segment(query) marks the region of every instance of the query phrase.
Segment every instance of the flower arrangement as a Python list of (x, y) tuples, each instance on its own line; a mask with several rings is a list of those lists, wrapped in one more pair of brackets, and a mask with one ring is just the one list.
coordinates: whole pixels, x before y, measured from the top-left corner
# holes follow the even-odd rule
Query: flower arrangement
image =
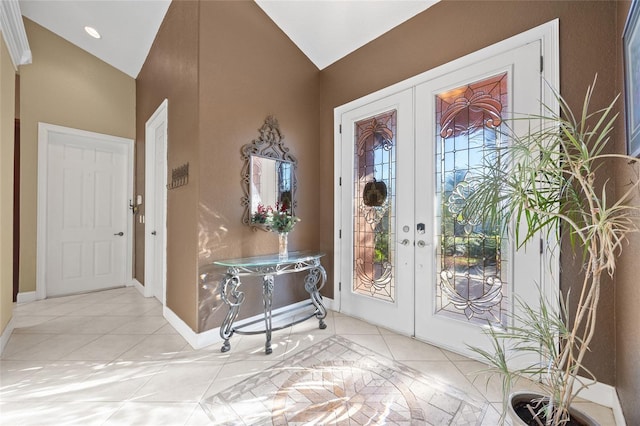
[(269, 214), (272, 210), (271, 206), (267, 207), (261, 204), (258, 204), (257, 209), (257, 211), (252, 215), (251, 219), (251, 223), (256, 224), (261, 224), (266, 225), (267, 219)]
[(257, 211), (252, 216), (252, 223), (263, 225), (270, 229), (272, 232), (285, 233), (292, 231), (296, 223), (300, 221), (300, 219), (290, 213), (290, 209), (286, 203), (281, 204), (277, 203), (275, 207), (258, 204)]

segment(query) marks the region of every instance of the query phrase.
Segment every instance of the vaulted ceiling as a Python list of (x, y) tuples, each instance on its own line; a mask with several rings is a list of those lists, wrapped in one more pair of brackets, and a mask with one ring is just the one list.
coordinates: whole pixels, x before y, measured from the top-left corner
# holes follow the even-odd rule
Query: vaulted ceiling
[[(23, 15), (134, 78), (138, 75), (168, 8), (172, 0), (18, 0)], [(431, 6), (440, 0), (255, 0), (258, 5), (288, 36), (309, 58), (320, 69), (324, 68)], [(101, 34), (101, 39), (91, 38), (85, 31), (85, 26), (93, 27)]]

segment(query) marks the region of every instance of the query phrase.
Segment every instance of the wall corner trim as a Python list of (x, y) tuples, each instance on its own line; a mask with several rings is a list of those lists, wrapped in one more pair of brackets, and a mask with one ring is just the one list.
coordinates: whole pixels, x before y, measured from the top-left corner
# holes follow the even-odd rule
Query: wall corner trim
[(20, 304), (32, 302), (37, 300), (37, 295), (35, 291), (30, 291), (32, 292), (22, 292), (18, 293), (17, 298), (17, 303)]
[(32, 63), (32, 55), (28, 41), (18, 0), (2, 0), (0, 3), (0, 29), (2, 33), (15, 69), (17, 70), (18, 66)]
[(2, 354), (11, 336), (14, 329), (14, 318), (11, 318), (11, 319), (0, 336), (0, 355)]

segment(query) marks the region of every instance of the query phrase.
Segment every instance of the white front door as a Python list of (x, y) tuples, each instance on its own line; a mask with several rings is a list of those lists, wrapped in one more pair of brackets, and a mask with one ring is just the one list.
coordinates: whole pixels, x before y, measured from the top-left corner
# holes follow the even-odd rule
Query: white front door
[(166, 268), (166, 210), (167, 196), (166, 192), (167, 174), (167, 131), (168, 103), (166, 99), (147, 122), (145, 129), (146, 134), (145, 141), (145, 189), (146, 203), (145, 214), (146, 218), (145, 233), (145, 296), (157, 298), (161, 303), (165, 304)]
[(412, 232), (414, 222), (413, 201), (413, 181), (414, 129), (413, 90), (409, 89), (346, 112), (342, 116), (342, 191), (341, 198), (342, 212), (341, 267), (340, 276), (347, 278), (342, 280), (341, 305), (342, 312), (405, 334), (413, 334), (413, 307), (414, 277)]
[(46, 134), (46, 167), (40, 170), (46, 174), (38, 202), (44, 202), (43, 236), (45, 253), (44, 272), (45, 294), (40, 297), (57, 296), (109, 288), (129, 284), (126, 277), (129, 235), (128, 212), (127, 202), (130, 191), (128, 184), (129, 151), (132, 141), (108, 136), (50, 126)]
[(508, 326), (515, 295), (535, 307), (538, 301), (537, 285), (542, 285), (541, 257), (539, 240), (516, 251), (514, 241), (486, 228), (473, 218), (461, 217), (460, 209), (470, 189), (466, 180), (481, 171), (487, 162), (508, 161), (497, 157), (496, 148), (510, 142), (504, 135), (507, 126), (526, 132), (528, 121), (509, 121), (513, 118), (541, 114), (542, 83), (540, 73), (541, 43), (536, 41), (428, 81), (416, 87), (416, 162), (430, 167), (416, 167), (416, 222), (428, 224), (423, 233), (416, 234), (416, 312), (415, 337), (469, 355), (468, 345), (483, 347), (489, 343), (482, 331), (489, 324), (500, 327)]
[[(457, 207), (465, 200), (465, 177), (480, 170), (484, 160), (492, 158), (494, 147), (510, 142), (500, 136), (508, 123), (518, 132), (527, 131), (528, 122), (510, 122), (513, 117), (541, 113), (540, 100), (549, 98), (542, 85), (541, 59), (545, 51), (551, 56), (557, 23), (551, 23), (508, 41), (509, 48), (488, 48), (490, 54), (475, 54), (359, 100), (336, 110), (336, 120), (341, 125), (340, 146), (336, 150), (336, 165), (341, 183), (336, 203), (336, 220), (341, 232), (335, 260), (338, 270), (340, 311), (460, 353), (473, 355), (467, 345), (486, 347), (490, 343), (482, 331), (488, 325), (507, 326), (517, 296), (535, 307), (538, 301), (538, 285), (553, 295), (553, 287), (547, 283), (554, 270), (541, 254), (542, 239), (516, 251), (513, 242), (501, 235), (493, 234), (469, 218), (460, 217)], [(555, 83), (553, 67), (544, 75), (550, 83)]]

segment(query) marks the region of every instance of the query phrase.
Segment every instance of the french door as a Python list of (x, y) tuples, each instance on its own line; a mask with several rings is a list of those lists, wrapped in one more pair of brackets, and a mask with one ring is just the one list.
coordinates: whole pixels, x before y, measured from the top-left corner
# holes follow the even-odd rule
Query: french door
[(341, 293), (341, 311), (405, 334), (413, 334), (414, 260), (412, 239), (413, 233), (408, 224), (414, 223), (414, 211), (412, 206), (414, 194), (413, 183), (414, 128), (413, 89), (408, 89), (347, 112), (342, 115), (343, 140), (341, 154), (343, 159), (341, 203), (342, 207), (342, 251), (341, 276), (346, 278)]
[(495, 233), (473, 218), (462, 217), (461, 208), (470, 190), (468, 178), (481, 171), (486, 161), (508, 161), (497, 157), (497, 148), (510, 142), (504, 135), (507, 126), (517, 132), (527, 131), (528, 121), (513, 121), (514, 116), (541, 114), (542, 82), (540, 70), (541, 42), (535, 41), (419, 82), (400, 92), (382, 97), (341, 113), (340, 171), (342, 180), (340, 203), (340, 224), (342, 235), (340, 242), (340, 308), (342, 312), (461, 353), (471, 354), (467, 345), (485, 346), (488, 342), (482, 331), (486, 326), (507, 327), (516, 295), (535, 307), (538, 300), (538, 285), (543, 285), (543, 258), (539, 242), (517, 249), (509, 236)]
[(540, 115), (541, 84), (540, 69), (540, 42), (534, 42), (416, 86), (416, 132), (421, 136), (416, 146), (416, 160), (432, 167), (416, 168), (415, 180), (420, 183), (415, 199), (416, 219), (431, 225), (424, 236), (430, 241), (429, 250), (416, 250), (416, 305), (415, 337), (466, 354), (469, 345), (483, 347), (488, 340), (481, 330), (489, 324), (499, 327), (507, 327), (516, 295), (535, 307), (538, 301), (537, 285), (542, 285), (542, 260), (539, 241), (517, 250), (511, 238), (487, 228), (476, 219), (462, 216), (461, 209), (471, 189), (467, 181), (475, 174), (480, 174), (488, 162), (509, 161), (498, 157), (496, 149), (510, 142), (505, 135), (507, 126), (517, 132), (527, 132), (528, 121), (511, 120), (526, 115)]

